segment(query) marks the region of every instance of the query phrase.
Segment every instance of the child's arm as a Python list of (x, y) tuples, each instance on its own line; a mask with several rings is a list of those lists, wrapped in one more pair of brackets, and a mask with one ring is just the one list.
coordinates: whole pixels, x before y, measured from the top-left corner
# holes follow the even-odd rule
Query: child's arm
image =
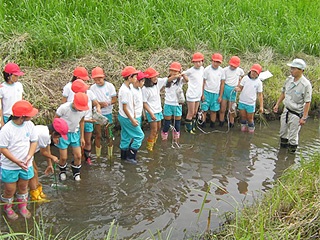
[(80, 139), (81, 147), (83, 148), (85, 146), (84, 131), (84, 118), (83, 116), (79, 123), (80, 127)]
[(202, 92), (201, 101), (205, 101), (204, 93), (205, 85), (206, 80), (203, 78)]
[(49, 173), (53, 173), (53, 169), (52, 162), (53, 161), (57, 163), (59, 162), (59, 161), (58, 157), (55, 156), (51, 154), (50, 145), (46, 145), (48, 146), (44, 148), (40, 148), (40, 153), (47, 158), (47, 167), (45, 171), (45, 174), (48, 175)]
[(144, 102), (143, 105), (144, 109), (150, 114), (152, 120), (156, 120), (157, 119), (154, 114), (151, 110), (147, 102)]
[(4, 124), (3, 116), (2, 105), (2, 98), (0, 101), (0, 129)]
[(22, 160), (17, 159), (7, 148), (1, 148), (1, 153), (8, 159), (16, 164), (24, 170), (28, 171), (28, 164)]
[(259, 105), (260, 105), (259, 112), (262, 113), (264, 112), (264, 108), (263, 97), (263, 93), (261, 92), (258, 93)]
[(139, 122), (134, 118), (132, 117), (134, 116), (131, 116), (129, 111), (127, 107), (127, 104), (123, 104), (123, 110), (126, 115), (130, 120), (133, 126), (138, 126), (139, 124)]
[(218, 102), (220, 103), (222, 101), (223, 91), (224, 93), (225, 80), (221, 80), (220, 87), (219, 95)]
[(101, 107), (98, 101), (95, 99), (96, 100), (92, 100), (92, 104), (95, 108), (96, 106), (96, 111), (99, 113), (101, 113)]
[(65, 97), (63, 96), (61, 100), (61, 104), (68, 102), (67, 101), (67, 97)]

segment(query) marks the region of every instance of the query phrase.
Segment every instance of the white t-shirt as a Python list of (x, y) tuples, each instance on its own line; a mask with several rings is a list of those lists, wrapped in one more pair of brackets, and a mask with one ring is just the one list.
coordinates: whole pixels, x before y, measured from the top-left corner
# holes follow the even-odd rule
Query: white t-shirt
[(36, 124), (35, 129), (38, 135), (38, 144), (36, 150), (36, 152), (40, 151), (40, 148), (45, 148), (49, 145), (51, 144), (51, 138), (48, 127), (43, 125), (37, 125)]
[(126, 104), (127, 108), (127, 109), (129, 112), (130, 116), (134, 118), (134, 105), (133, 94), (130, 88), (123, 83), (119, 90), (118, 94), (119, 112), (120, 115), (125, 118), (129, 118), (128, 117), (123, 110), (123, 104)]
[[(30, 143), (38, 141), (38, 135), (35, 129), (35, 125), (30, 121), (26, 121), (21, 125), (16, 125), (12, 120), (5, 124), (2, 128), (0, 132), (0, 148), (7, 148), (13, 156), (22, 161), (26, 160), (30, 147)], [(8, 159), (2, 154), (1, 157), (1, 168), (9, 170), (17, 170), (21, 169), (17, 164)], [(28, 163), (28, 167), (32, 166), (33, 157)]]
[(142, 89), (143, 97), (143, 102), (148, 104), (149, 107), (152, 113), (154, 113), (154, 114), (162, 112), (162, 107), (160, 95), (160, 91), (162, 87), (166, 84), (167, 80), (167, 78), (158, 78), (157, 83), (158, 84), (151, 86), (153, 87), (145, 87), (145, 85)]
[(244, 77), (244, 72), (242, 68), (239, 67), (233, 70), (229, 67), (231, 66), (228, 66), (224, 68), (225, 76), (225, 84), (230, 85), (228, 86), (234, 87), (238, 86), (239, 80), (243, 75)]
[(173, 106), (179, 106), (179, 104), (177, 94), (176, 92), (178, 88), (182, 88), (184, 81), (182, 77), (181, 78), (178, 83), (176, 78), (171, 82), (171, 86), (165, 88), (165, 104)]
[(72, 84), (72, 82), (68, 82), (63, 88), (63, 94), (62, 92), (63, 97), (67, 98), (67, 102), (72, 102), (74, 98), (74, 94), (75, 94), (72, 90), (71, 88)]
[[(96, 84), (93, 84), (90, 88), (91, 91), (93, 91), (97, 98), (97, 101), (100, 102), (106, 102), (111, 103), (113, 97), (117, 96), (116, 90), (113, 84), (105, 81), (103, 86), (100, 86)], [(113, 105), (109, 105), (109, 106), (101, 108), (101, 113), (104, 115), (111, 114), (113, 109)]]
[(63, 104), (59, 106), (59, 107), (56, 111), (56, 115), (57, 115), (66, 121), (68, 125), (69, 129), (68, 133), (69, 132), (77, 132), (79, 129), (79, 124), (83, 116), (84, 117), (87, 113), (87, 111), (78, 111), (72, 108), (72, 104), (71, 102), (67, 102)]
[(205, 83), (204, 89), (209, 92), (212, 93), (217, 93), (217, 95), (220, 91), (220, 87), (221, 81), (225, 79), (225, 73), (222, 67), (218, 66), (218, 68), (214, 69), (211, 64), (205, 68), (203, 78), (205, 80), (204, 85)]
[(188, 88), (186, 92), (186, 95), (187, 101), (200, 101), (202, 94), (203, 83), (203, 79), (204, 67), (202, 66), (199, 68), (192, 67), (182, 73), (183, 74), (185, 74), (188, 78), (189, 79), (188, 84)]
[(16, 82), (12, 84), (7, 84), (9, 83), (4, 82), (0, 88), (0, 97), (2, 101), (2, 106), (3, 116), (10, 117), (8, 116), (12, 115), (12, 106), (18, 101), (22, 100), (23, 91), (23, 87), (21, 83), (20, 82)]
[(257, 96), (257, 93), (261, 93), (263, 91), (263, 87), (262, 82), (259, 78), (253, 79), (252, 79), (247, 75), (244, 77), (243, 77), (240, 83), (241, 86), (243, 86), (243, 88), (240, 94), (239, 98), (239, 102), (249, 105), (255, 105)]
[(137, 118), (142, 116), (143, 106), (143, 102), (142, 91), (140, 87), (136, 88), (131, 84), (130, 83), (130, 88), (133, 94), (134, 105), (135, 117)]

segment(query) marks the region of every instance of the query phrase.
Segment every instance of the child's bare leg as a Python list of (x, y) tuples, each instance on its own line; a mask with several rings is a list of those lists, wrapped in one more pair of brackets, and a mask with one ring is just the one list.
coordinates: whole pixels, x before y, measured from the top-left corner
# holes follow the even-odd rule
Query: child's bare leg
[(84, 149), (84, 153), (85, 161), (90, 165), (92, 164), (91, 159), (91, 149), (92, 141), (91, 143), (92, 132), (85, 132), (84, 134), (85, 144)]
[[(225, 121), (225, 116), (227, 105), (227, 100), (222, 99), (224, 100), (221, 101), (220, 108), (219, 119), (220, 123), (222, 123)], [(223, 124), (219, 124), (221, 125)]]
[(18, 181), (17, 186), (17, 188), (18, 190), (16, 195), (17, 197), (18, 206), (20, 214), (25, 218), (30, 218), (31, 216), (31, 214), (27, 208), (28, 196), (28, 184), (29, 180), (24, 180), (20, 178)]

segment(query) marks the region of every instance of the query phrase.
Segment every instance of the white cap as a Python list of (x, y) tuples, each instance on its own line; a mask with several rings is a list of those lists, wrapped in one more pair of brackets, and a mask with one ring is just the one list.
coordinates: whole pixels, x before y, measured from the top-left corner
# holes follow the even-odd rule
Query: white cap
[(287, 64), (288, 66), (301, 69), (302, 70), (304, 70), (306, 67), (306, 62), (305, 64), (304, 60), (296, 58), (296, 59), (293, 60), (292, 63)]

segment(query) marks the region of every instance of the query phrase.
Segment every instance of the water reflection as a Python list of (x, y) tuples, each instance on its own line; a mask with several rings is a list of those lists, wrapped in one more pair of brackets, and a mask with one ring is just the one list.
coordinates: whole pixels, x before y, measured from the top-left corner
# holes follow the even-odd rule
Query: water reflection
[[(71, 233), (75, 233), (85, 229), (91, 230), (90, 239), (101, 239), (106, 236), (110, 223), (114, 218), (118, 226), (118, 234), (120, 239), (144, 239), (151, 236), (149, 230), (154, 233), (158, 230), (168, 233), (172, 229), (172, 239), (181, 239), (185, 236), (189, 236), (198, 231), (205, 231), (207, 223), (208, 209), (212, 209), (211, 228), (217, 228), (222, 220), (220, 216), (227, 211), (233, 211), (260, 196), (260, 193), (270, 189), (285, 169), (295, 163), (299, 163), (300, 155), (305, 157), (310, 153), (315, 152), (320, 145), (318, 129), (318, 123), (310, 121), (301, 132), (300, 154), (294, 155), (288, 155), (286, 151), (278, 149), (278, 136), (279, 126), (278, 122), (271, 122), (268, 127), (262, 126), (252, 135), (235, 130), (228, 133), (199, 134), (194, 135), (182, 134), (181, 138), (182, 148), (172, 148), (170, 142), (158, 142), (152, 154), (142, 150), (139, 154), (140, 164), (135, 166), (121, 162), (118, 156), (111, 164), (106, 158), (96, 159), (92, 166), (83, 165), (81, 183), (73, 182), (70, 171), (64, 188), (60, 187), (56, 189), (50, 186), (55, 183), (55, 178), (42, 175), (41, 180), (45, 191), (50, 198), (52, 202), (41, 204), (36, 204), (33, 210), (36, 215), (42, 215), (48, 225), (53, 224), (53, 231), (60, 231), (65, 227), (71, 227)], [(13, 224), (14, 229), (25, 230), (24, 221), (20, 219)], [(37, 154), (40, 171), (45, 169), (46, 162)], [(3, 232), (6, 228), (4, 220), (0, 219), (0, 228)], [(114, 153), (120, 155), (118, 151)]]

